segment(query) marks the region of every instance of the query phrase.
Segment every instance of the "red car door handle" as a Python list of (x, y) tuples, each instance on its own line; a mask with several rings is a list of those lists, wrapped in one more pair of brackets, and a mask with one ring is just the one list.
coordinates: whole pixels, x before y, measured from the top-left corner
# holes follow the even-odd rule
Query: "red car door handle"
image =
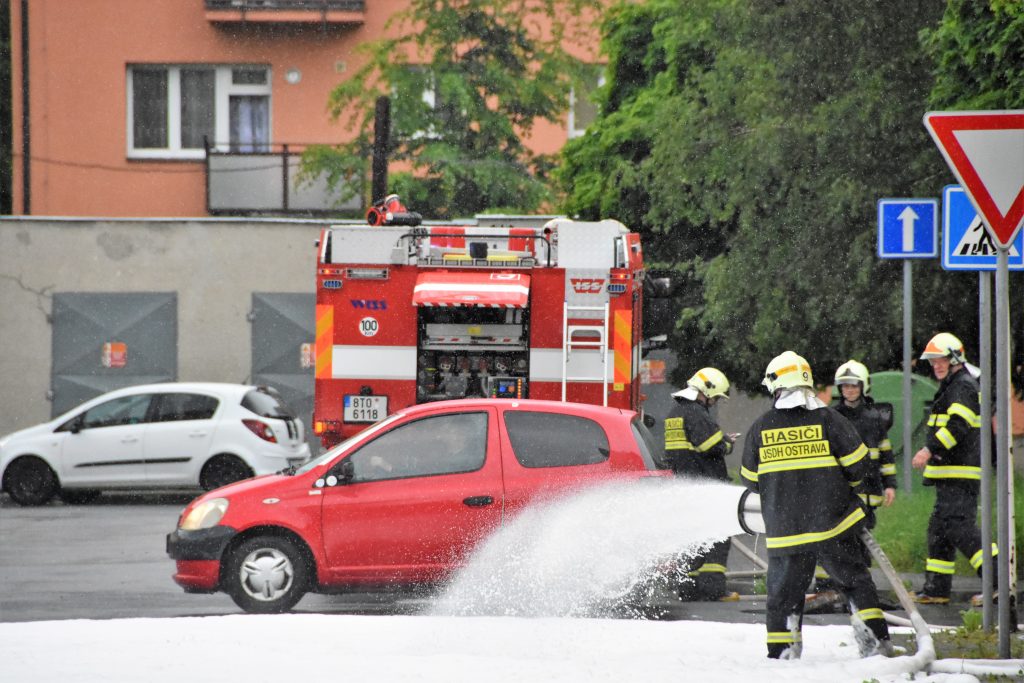
[(468, 497), (463, 500), (464, 504), (471, 507), (481, 507), (493, 504), (494, 500), (493, 497), (484, 495), (485, 496), (478, 496)]

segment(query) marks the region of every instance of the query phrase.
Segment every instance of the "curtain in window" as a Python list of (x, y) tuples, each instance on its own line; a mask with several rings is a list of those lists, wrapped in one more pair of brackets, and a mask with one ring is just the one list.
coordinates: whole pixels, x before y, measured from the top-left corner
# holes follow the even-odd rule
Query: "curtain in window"
[(214, 92), (215, 86), (214, 71), (210, 69), (181, 69), (181, 149), (203, 149), (203, 138), (208, 137), (213, 143), (214, 129), (215, 103)]
[(134, 69), (132, 73), (133, 131), (133, 148), (153, 148), (162, 149), (168, 147), (167, 84), (167, 70)]
[(203, 149), (203, 137), (209, 137), (213, 141), (214, 132), (215, 100), (214, 96), (215, 84), (214, 71), (210, 69), (181, 69), (181, 149)]
[(230, 96), (230, 141), (232, 150), (240, 152), (258, 152), (267, 151), (269, 142), (269, 98), (265, 96)]

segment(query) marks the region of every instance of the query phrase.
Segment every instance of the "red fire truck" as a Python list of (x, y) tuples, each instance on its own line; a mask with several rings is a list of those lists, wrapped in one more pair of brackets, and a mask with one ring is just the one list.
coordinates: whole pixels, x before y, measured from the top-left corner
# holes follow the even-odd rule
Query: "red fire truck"
[(458, 225), (338, 225), (323, 230), (318, 245), (316, 312), (314, 430), (327, 448), (398, 409), (418, 403), (477, 396), (563, 400), (639, 410), (643, 267), (640, 237), (615, 220), (584, 222), (566, 219), (489, 216)]

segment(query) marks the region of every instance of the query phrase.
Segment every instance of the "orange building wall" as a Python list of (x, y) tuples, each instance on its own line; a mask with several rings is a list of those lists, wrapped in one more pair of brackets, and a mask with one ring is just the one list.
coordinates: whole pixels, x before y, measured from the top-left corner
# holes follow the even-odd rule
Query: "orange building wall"
[[(31, 137), (31, 213), (35, 215), (121, 216), (206, 216), (204, 161), (144, 161), (127, 159), (126, 65), (138, 63), (265, 64), (271, 66), (271, 143), (330, 143), (350, 138), (342, 122), (331, 123), (325, 107), (329, 91), (360, 64), (354, 49), (361, 43), (381, 37), (387, 19), (406, 4), (401, 0), (367, 0), (364, 25), (328, 27), (324, 32), (318, 24), (275, 26), (276, 34), (268, 26), (214, 24), (207, 19), (203, 0), (31, 0), (29, 18)], [(20, 1), (12, 0), (12, 85), (15, 155), (14, 214), (24, 213), (21, 171), (21, 88)], [(556, 152), (567, 140), (566, 128), (540, 122), (529, 142), (539, 152)], [(283, 76), (290, 67), (302, 70), (301, 83), (287, 84)]]

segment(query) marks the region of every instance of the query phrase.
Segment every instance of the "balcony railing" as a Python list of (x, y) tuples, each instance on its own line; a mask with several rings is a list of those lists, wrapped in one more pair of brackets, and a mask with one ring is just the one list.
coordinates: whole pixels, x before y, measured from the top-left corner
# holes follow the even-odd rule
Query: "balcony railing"
[(210, 215), (260, 215), (361, 217), (364, 212), (362, 187), (356, 187), (354, 197), (338, 204), (339, 191), (329, 188), (324, 178), (320, 177), (311, 182), (298, 183), (303, 144), (258, 145), (255, 151), (225, 151), (229, 146), (209, 143), (206, 150), (206, 172), (207, 210)]
[(361, 24), (365, 19), (365, 0), (205, 0), (206, 17), (209, 21), (230, 23), (239, 22), (277, 23)]

